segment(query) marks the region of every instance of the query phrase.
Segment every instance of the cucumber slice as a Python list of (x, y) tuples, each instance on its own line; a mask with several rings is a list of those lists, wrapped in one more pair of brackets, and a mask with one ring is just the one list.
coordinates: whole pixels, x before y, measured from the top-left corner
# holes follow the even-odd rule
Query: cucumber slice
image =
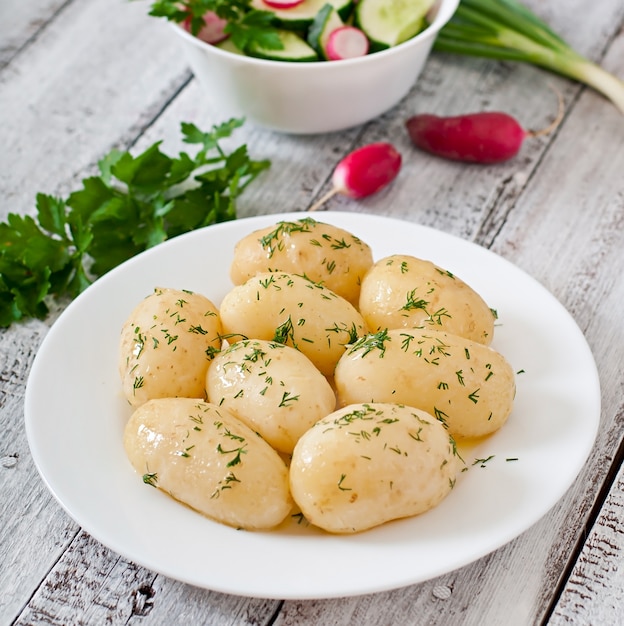
[(434, 0), (359, 0), (356, 8), (355, 19), (356, 25), (365, 32), (370, 41), (372, 52), (383, 50), (399, 44), (413, 37), (426, 26), (426, 14), (434, 4)]
[(328, 60), (327, 47), (327, 42), (332, 31), (344, 26), (344, 22), (332, 4), (326, 3), (317, 14), (308, 32), (307, 41), (323, 59)]
[(212, 45), (222, 50), (235, 54), (241, 55), (245, 54), (232, 42), (230, 36), (222, 41)]
[(287, 30), (278, 30), (279, 37), (283, 45), (283, 49), (270, 49), (264, 48), (257, 44), (251, 44), (247, 50), (247, 55), (255, 57), (270, 60), (300, 62), (311, 62), (319, 60), (317, 53), (304, 39), (295, 33)]
[(323, 7), (327, 3), (334, 7), (342, 20), (346, 20), (352, 12), (353, 6), (353, 0), (305, 0), (300, 4), (294, 7), (287, 9), (275, 9), (270, 7), (261, 0), (251, 0), (250, 7), (259, 10), (268, 11), (274, 14), (274, 25), (279, 28), (297, 31), (307, 31), (311, 26), (317, 14)]

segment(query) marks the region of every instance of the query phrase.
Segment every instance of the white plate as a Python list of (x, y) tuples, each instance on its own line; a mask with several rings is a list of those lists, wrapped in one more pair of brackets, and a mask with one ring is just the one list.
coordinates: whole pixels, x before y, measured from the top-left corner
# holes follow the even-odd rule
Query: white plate
[[(562, 497), (584, 464), (596, 436), (600, 411), (599, 383), (593, 357), (579, 328), (561, 304), (535, 280), (492, 252), (452, 236), (411, 223), (365, 214), (322, 212), (316, 218), (350, 230), (372, 246), (376, 258), (399, 252), (427, 258), (469, 282), (498, 313), (499, 321), (493, 346), (505, 355), (518, 373), (516, 405), (508, 422), (499, 432), (463, 455), (471, 469), (461, 475), (454, 490), (437, 508), (420, 516), (391, 523), (354, 536), (332, 536), (292, 522), (273, 532), (242, 532), (211, 521), (144, 484), (126, 459), (121, 436), (130, 410), (120, 394), (117, 366), (118, 332), (133, 306), (158, 285), (200, 291), (217, 303), (231, 287), (228, 275), (234, 243), (251, 231), (283, 219), (301, 218), (301, 213), (255, 217), (217, 225), (173, 239), (132, 259), (100, 279), (68, 307), (48, 333), (35, 359), (26, 390), (25, 410), (26, 430), (33, 458), (46, 484), (70, 516), (97, 540), (130, 560), (170, 577), (201, 587), (240, 595), (285, 599), (328, 598), (387, 590), (433, 578), (476, 560), (515, 538), (538, 520)], [(482, 467), (473, 460), (495, 456)]]

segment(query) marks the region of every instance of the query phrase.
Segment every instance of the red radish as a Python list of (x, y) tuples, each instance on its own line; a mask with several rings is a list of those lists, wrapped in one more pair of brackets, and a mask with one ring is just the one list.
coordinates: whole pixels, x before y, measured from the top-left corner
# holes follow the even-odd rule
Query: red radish
[(328, 60), (339, 60), (359, 57), (367, 54), (369, 49), (369, 41), (364, 32), (357, 28), (352, 26), (344, 26), (335, 29), (329, 35), (326, 46), (326, 52)]
[[(227, 24), (227, 20), (220, 18), (213, 11), (208, 11), (204, 16), (205, 25), (200, 30), (197, 34), (196, 37), (209, 44), (215, 44), (227, 38), (228, 36), (224, 31), (224, 29)], [(185, 28), (190, 32), (191, 28), (190, 24), (191, 20), (188, 17), (184, 24)]]
[(279, 9), (287, 9), (292, 8), (300, 4), (305, 0), (264, 0), (264, 4), (272, 8)]
[(500, 112), (484, 112), (468, 114), (452, 117), (441, 117), (427, 114), (415, 115), (407, 120), (406, 125), (411, 141), (418, 147), (433, 154), (447, 159), (485, 164), (498, 163), (508, 160), (517, 154), (526, 138), (539, 136), (552, 132), (559, 124), (563, 116), (563, 101), (559, 94), (559, 112), (556, 119), (546, 128), (536, 131), (527, 131), (510, 115)]
[(308, 210), (313, 211), (318, 208), (334, 195), (338, 193), (354, 199), (362, 198), (376, 193), (393, 181), (400, 171), (402, 158), (400, 153), (389, 143), (380, 142), (364, 146), (350, 153), (339, 162), (334, 171), (332, 177), (333, 188)]

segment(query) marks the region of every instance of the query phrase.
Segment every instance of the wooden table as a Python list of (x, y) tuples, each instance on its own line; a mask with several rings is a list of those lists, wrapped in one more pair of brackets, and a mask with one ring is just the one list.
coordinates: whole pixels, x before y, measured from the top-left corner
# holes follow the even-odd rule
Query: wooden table
[[(246, 123), (236, 137), (257, 158), (271, 159), (273, 167), (242, 195), (239, 216), (305, 210), (328, 189), (333, 166), (350, 150), (375, 140), (391, 140), (406, 157), (399, 179), (383, 193), (358, 202), (335, 196), (326, 208), (386, 215), (433, 227), (487, 247), (532, 275), (562, 302), (584, 333), (595, 356), (602, 387), (602, 417), (595, 445), (575, 484), (540, 522), (489, 556), (431, 581), (394, 591), (344, 599), (285, 601), (238, 597), (191, 587), (141, 568), (99, 544), (67, 516), (42, 482), (31, 457), (24, 429), (23, 402), (31, 362), (54, 319), (19, 323), (0, 333), (0, 494), (0, 623), (5, 624), (465, 624), (617, 624), (624, 618), (624, 474), (622, 470), (624, 397), (623, 318), (624, 289), (624, 117), (606, 99), (579, 85), (529, 66), (434, 54), (410, 94), (395, 108), (373, 122), (343, 132), (313, 137), (283, 136)], [(97, 161), (113, 147), (139, 149), (163, 138), (165, 151), (178, 149), (180, 121), (191, 121), (206, 128), (219, 120), (191, 75), (167, 24), (146, 16), (149, 3), (102, 0), (5, 0), (0, 8), (0, 219), (10, 212), (32, 214), (37, 191), (64, 196), (95, 170)], [(561, 91), (565, 100), (565, 120), (553, 135), (526, 142), (518, 157), (502, 165), (483, 167), (449, 163), (421, 154), (411, 147), (402, 124), (412, 113), (430, 111), (448, 114), (484, 109), (508, 111), (528, 127), (545, 126), (557, 106), (549, 83)], [(624, 7), (620, 0), (603, 0), (590, 8), (582, 0), (526, 2), (578, 50), (619, 76), (624, 76)]]

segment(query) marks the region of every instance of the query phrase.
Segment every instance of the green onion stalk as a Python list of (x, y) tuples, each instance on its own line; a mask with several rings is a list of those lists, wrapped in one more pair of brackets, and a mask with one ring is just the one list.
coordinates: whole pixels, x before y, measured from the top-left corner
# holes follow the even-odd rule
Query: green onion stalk
[(589, 86), (608, 98), (624, 114), (624, 82), (578, 53), (525, 6), (514, 0), (461, 0), (453, 17), (441, 30), (434, 45), (434, 50), (459, 54), (530, 63)]

